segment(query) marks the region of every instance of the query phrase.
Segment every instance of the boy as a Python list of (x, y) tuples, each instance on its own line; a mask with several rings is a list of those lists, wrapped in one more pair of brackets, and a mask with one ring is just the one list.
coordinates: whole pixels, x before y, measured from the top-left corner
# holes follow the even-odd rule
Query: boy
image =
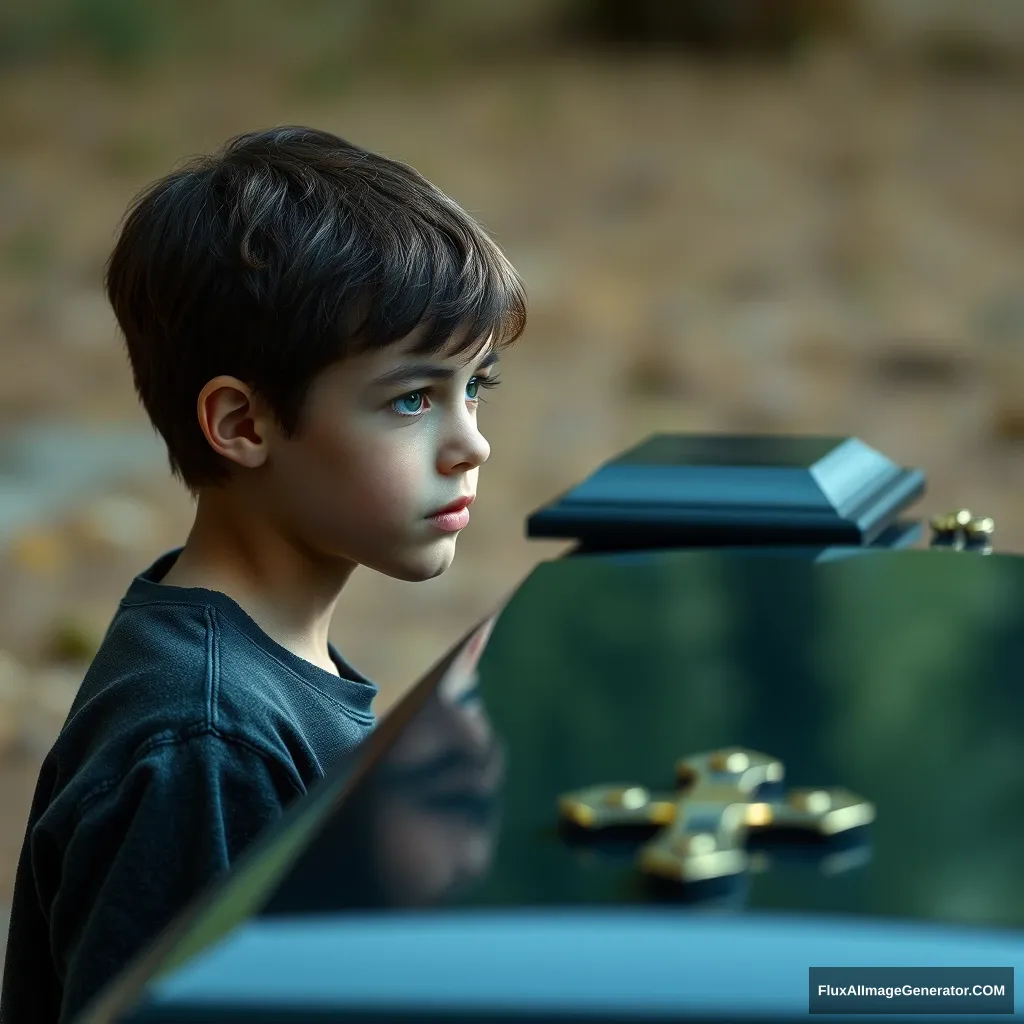
[(481, 389), (495, 386), (497, 353), (523, 333), (527, 305), (519, 275), (476, 222), (414, 170), (319, 130), (284, 127), (238, 136), (216, 155), (197, 158), (137, 196), (108, 265), (105, 286), (123, 333), (140, 399), (167, 445), (171, 468), (197, 499), (196, 520), (183, 548), (164, 555), (130, 585), (40, 773), (16, 879), (0, 1013), (3, 1024), (69, 1022), (200, 891), (229, 868), (240, 852), (372, 729), (375, 685), (350, 667), (328, 640), (328, 625), (340, 591), (358, 564), (409, 582), (434, 578), (449, 566), (489, 449), (475, 421)]

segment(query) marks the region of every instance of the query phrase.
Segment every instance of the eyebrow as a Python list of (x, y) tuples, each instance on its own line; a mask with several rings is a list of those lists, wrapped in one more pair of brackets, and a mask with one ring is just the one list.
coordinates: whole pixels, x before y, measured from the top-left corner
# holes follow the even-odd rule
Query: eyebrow
[[(371, 386), (378, 388), (382, 387), (411, 386), (423, 380), (451, 380), (466, 367), (454, 368), (427, 363), (414, 363), (401, 366), (374, 379)], [(476, 366), (477, 373), (499, 362), (498, 353), (492, 351), (482, 358)]]

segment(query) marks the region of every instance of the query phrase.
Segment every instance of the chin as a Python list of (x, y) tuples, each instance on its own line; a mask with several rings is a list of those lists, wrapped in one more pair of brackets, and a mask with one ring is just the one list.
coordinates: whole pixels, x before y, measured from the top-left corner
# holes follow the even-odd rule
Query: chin
[(411, 554), (408, 558), (396, 559), (385, 566), (371, 566), (387, 576), (406, 582), (423, 582), (438, 577), (450, 567), (454, 559), (455, 545), (454, 542), (441, 545), (432, 546)]

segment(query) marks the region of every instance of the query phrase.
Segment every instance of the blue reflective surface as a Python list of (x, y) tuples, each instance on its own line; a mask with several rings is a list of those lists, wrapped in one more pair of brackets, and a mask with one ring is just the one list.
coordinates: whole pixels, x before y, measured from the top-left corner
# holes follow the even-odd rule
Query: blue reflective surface
[[(807, 1014), (809, 966), (1024, 966), (1024, 935), (993, 935), (965, 929), (936, 929), (912, 924), (768, 915), (726, 919), (683, 920), (668, 911), (615, 911), (602, 913), (425, 913), (255, 921), (151, 992), (151, 1010), (173, 1003), (183, 1010), (226, 1003), (254, 1014), (280, 1007), (305, 1012), (328, 1007), (347, 1012), (419, 1010), (428, 1013), (584, 1014), (595, 1019), (625, 1014), (637, 1019), (669, 1019), (684, 1014), (706, 1014), (723, 1019), (796, 1017)], [(948, 1013), (939, 1019), (965, 1019)]]

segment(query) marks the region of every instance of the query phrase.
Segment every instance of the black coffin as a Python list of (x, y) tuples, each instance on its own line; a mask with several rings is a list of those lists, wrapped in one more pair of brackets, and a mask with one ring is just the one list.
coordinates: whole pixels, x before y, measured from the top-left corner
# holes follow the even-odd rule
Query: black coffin
[(592, 475), (528, 518), (527, 531), (529, 537), (577, 539), (580, 552), (714, 546), (872, 546), (890, 549), (908, 546), (920, 537), (917, 523), (902, 521), (897, 517), (925, 491), (923, 472), (901, 467), (857, 438), (758, 435), (752, 436), (659, 434), (600, 466)]
[[(394, 709), (360, 751), (306, 798), (103, 995), (82, 1021), (573, 1020), (789, 1020), (807, 1015), (810, 967), (1024, 967), (1024, 558), (950, 551), (855, 549), (861, 557), (805, 558), (802, 549), (745, 547), (564, 558), (540, 565), (494, 616), (473, 632)], [(796, 792), (848, 794), (850, 804), (872, 812), (826, 836), (748, 825), (729, 872), (717, 877), (677, 879), (651, 871), (642, 853), (668, 826), (590, 830), (568, 820), (566, 799), (607, 783), (619, 794), (684, 794), (677, 771), (701, 754), (767, 758), (785, 768), (738, 806), (778, 808)], [(705, 821), (700, 836), (725, 834)]]

